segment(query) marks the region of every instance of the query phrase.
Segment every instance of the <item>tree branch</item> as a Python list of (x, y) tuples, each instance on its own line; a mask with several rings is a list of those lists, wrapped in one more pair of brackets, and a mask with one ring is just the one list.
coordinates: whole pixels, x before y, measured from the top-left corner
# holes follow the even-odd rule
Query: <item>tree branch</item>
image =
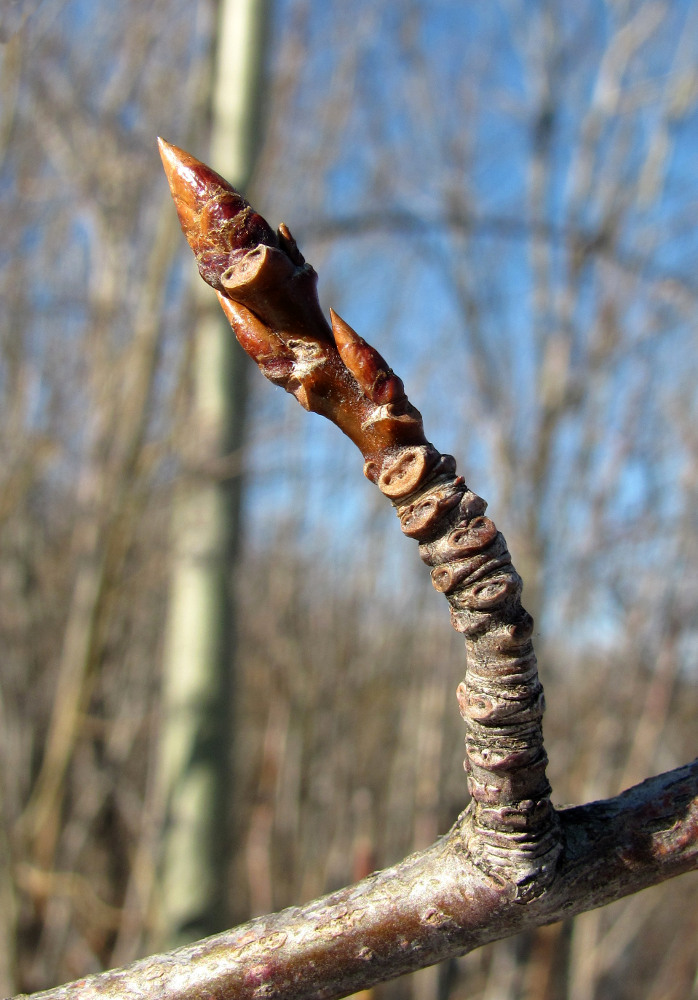
[(404, 534), (419, 541), (421, 558), (432, 568), (432, 583), (450, 601), (452, 625), (466, 636), (468, 671), (457, 697), (466, 726), (466, 768), (472, 801), (462, 833), (471, 859), (485, 871), (505, 872), (521, 897), (540, 895), (553, 875), (560, 846), (556, 815), (550, 803), (542, 734), (543, 696), (531, 639), (533, 620), (521, 606), (521, 579), (515, 571), (504, 538), (485, 513), (487, 503), (470, 491), (456, 471), (453, 456), (440, 454), (424, 435), (421, 416), (407, 398), (402, 383), (379, 354), (333, 312), (331, 330), (320, 310), (316, 292), (317, 274), (304, 260), (285, 224), (275, 234), (230, 185), (198, 160), (160, 140), (163, 161), (182, 226), (205, 280), (213, 287), (240, 343), (270, 380), (295, 395), (303, 407), (328, 417), (356, 443), (365, 458), (364, 473), (394, 505)]
[(451, 831), (429, 848), (354, 885), (300, 907), (293, 907), (169, 953), (141, 960), (131, 966), (33, 995), (34, 1000), (192, 1000), (203, 996), (217, 1000), (332, 1000), (376, 983), (470, 951), (492, 941), (592, 909), (695, 868), (698, 864), (698, 761), (651, 779), (612, 799), (559, 811), (562, 852), (555, 878), (543, 894), (525, 904), (517, 899), (510, 882), (484, 873), (469, 857), (463, 841), (464, 813)]
[(417, 540), (435, 586), (450, 602), (452, 623), (466, 638), (467, 674), (457, 693), (466, 728), (466, 768), (472, 800), (450, 832), (426, 850), (331, 896), (268, 916), (182, 949), (34, 996), (38, 1000), (88, 1000), (99, 997), (180, 1000), (199, 998), (322, 998), (328, 1000), (471, 950), (491, 941), (593, 908), (698, 867), (698, 762), (652, 779), (609, 801), (556, 811), (551, 804), (541, 723), (544, 702), (531, 639), (533, 620), (520, 605), (521, 581), (513, 568), (504, 538), (485, 514), (486, 503), (467, 488), (451, 456), (440, 454), (424, 436), (421, 416), (405, 396), (403, 385), (381, 356), (333, 312), (331, 327), (319, 309), (316, 278), (284, 224), (275, 232), (221, 177), (186, 153), (161, 141), (163, 161), (182, 226), (205, 280), (214, 288), (238, 339), (268, 379), (290, 391), (304, 407), (329, 417), (357, 444), (365, 459), (364, 471), (394, 505), (404, 534)]

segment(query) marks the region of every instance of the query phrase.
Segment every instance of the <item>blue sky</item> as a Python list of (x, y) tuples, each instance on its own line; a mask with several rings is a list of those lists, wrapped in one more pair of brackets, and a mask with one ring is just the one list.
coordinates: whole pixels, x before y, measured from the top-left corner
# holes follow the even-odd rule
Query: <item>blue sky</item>
[[(622, 537), (615, 568), (602, 543), (593, 570), (609, 587), (622, 567), (648, 565), (640, 526), (689, 503), (680, 473), (689, 459), (676, 410), (687, 413), (696, 374), (695, 314), (698, 199), (695, 171), (698, 61), (697, 3), (684, 0), (668, 6), (542, 3), (359, 2), (352, 4), (284, 0), (276, 4), (269, 51), (269, 130), (253, 185), (257, 207), (273, 222), (287, 221), (320, 273), (320, 297), (374, 343), (403, 377), (437, 447), (455, 454), (470, 483), (490, 499), (494, 515), (513, 544), (526, 543), (525, 515), (536, 492), (551, 590), (573, 594), (575, 574), (590, 556), (593, 529)], [(134, 218), (130, 244), (124, 247), (125, 296), (143, 268), (164, 188), (153, 139), (158, 132), (206, 157), (206, 119), (194, 120), (196, 59), (207, 43), (212, 8), (205, 4), (166, 3), (162, 21), (134, 36), (135, 17), (100, 0), (45, 1), (26, 27), (37, 71), (23, 70), (18, 108), (28, 130), (41, 94), (50, 94), (57, 119), (72, 106), (82, 125), (62, 133), (65, 144), (82, 157), (86, 182), (66, 187), (56, 140), (36, 133), (36, 178), (21, 175), (11, 154), (1, 176), (6, 199), (27, 188), (25, 240), (37, 241), (44, 281), (36, 303), (37, 342), (54, 351), (51, 317), (72, 309), (60, 332), (79, 341), (83, 319), (80, 297), (93, 281), (102, 251), (96, 221), (128, 211)], [(260, 538), (267, 504), (289, 497), (306, 538), (331, 540), (332, 558), (368, 558), (354, 542), (365, 518), (373, 518), (377, 502), (361, 475), (361, 459), (333, 429), (292, 410), (295, 401), (253, 381), (260, 418), (249, 463), (253, 474), (248, 499), (251, 538)], [(541, 442), (541, 370), (569, 349), (574, 398), (555, 426), (543, 483), (530, 481), (530, 465)], [(162, 407), (153, 416), (153, 434), (163, 434), (167, 399), (188, 341), (175, 304), (191, 264), (182, 245), (170, 272), (166, 335), (160, 377)], [(133, 188), (111, 189), (94, 166), (115, 135), (132, 171)], [(178, 67), (181, 90), (151, 96), (146, 82), (168, 59)], [(57, 262), (52, 212), (73, 199), (75, 223)], [(420, 569), (387, 509), (375, 522), (415, 571)], [(109, 336), (125, 344), (131, 324), (127, 308)], [(619, 39), (640, 39), (620, 70)], [(144, 54), (134, 69), (125, 58), (136, 41)], [(593, 359), (602, 348), (608, 352), (601, 367)], [(543, 179), (535, 193), (535, 162)]]

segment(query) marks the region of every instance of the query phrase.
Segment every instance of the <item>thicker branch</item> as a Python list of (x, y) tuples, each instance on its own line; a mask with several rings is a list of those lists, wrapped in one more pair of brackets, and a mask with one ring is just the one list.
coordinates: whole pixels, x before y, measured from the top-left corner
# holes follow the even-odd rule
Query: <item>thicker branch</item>
[(460, 830), (463, 816), (450, 833), (425, 850), (348, 888), (302, 906), (260, 918), (177, 951), (141, 960), (133, 965), (33, 995), (33, 1000), (190, 1000), (201, 997), (220, 1000), (330, 1000), (470, 950), (525, 929), (574, 916), (698, 867), (698, 760), (675, 771), (648, 780), (613, 799), (563, 810), (558, 814), (563, 848), (554, 880), (545, 893), (523, 905), (515, 902), (511, 884), (484, 873), (467, 855)]

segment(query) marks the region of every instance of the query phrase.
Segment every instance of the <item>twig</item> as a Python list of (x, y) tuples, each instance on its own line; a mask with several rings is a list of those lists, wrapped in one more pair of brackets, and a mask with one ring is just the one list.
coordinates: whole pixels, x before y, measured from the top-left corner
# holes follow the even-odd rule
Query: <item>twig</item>
[(404, 533), (417, 540), (435, 586), (449, 600), (453, 625), (466, 636), (467, 676), (457, 695), (466, 726), (466, 767), (472, 800), (450, 832), (429, 848), (330, 896), (256, 920), (188, 947), (33, 996), (38, 1000), (94, 1000), (99, 997), (169, 1000), (268, 998), (329, 1000), (468, 951), (521, 930), (572, 916), (698, 867), (698, 761), (648, 781), (611, 800), (556, 812), (551, 805), (541, 727), (543, 700), (531, 639), (533, 621), (520, 604), (521, 585), (502, 536), (485, 513), (486, 503), (466, 488), (451, 456), (441, 455), (425, 437), (419, 412), (408, 402), (402, 383), (378, 353), (333, 312), (331, 327), (319, 311), (314, 270), (306, 263), (285, 225), (275, 232), (221, 177), (186, 153), (161, 141), (162, 158), (183, 229), (205, 280), (214, 288), (240, 343), (269, 379), (294, 394), (304, 407), (331, 418), (357, 445), (365, 458), (364, 472), (394, 504)]
[(453, 626), (466, 636), (468, 672), (457, 694), (466, 727), (466, 767), (472, 802), (460, 830), (472, 861), (516, 886), (521, 899), (540, 894), (552, 878), (561, 843), (546, 776), (541, 724), (543, 701), (531, 639), (533, 620), (520, 605), (521, 581), (514, 569), (503, 537), (485, 513), (486, 502), (468, 490), (450, 455), (441, 455), (424, 435), (421, 415), (407, 399), (402, 382), (377, 352), (331, 310), (331, 329), (320, 310), (316, 291), (317, 275), (305, 261), (284, 224), (275, 232), (224, 179), (188, 154), (160, 140), (161, 154), (182, 227), (195, 255), (201, 275), (214, 289), (239, 341), (268, 379), (295, 395), (303, 407), (327, 416), (356, 443), (365, 458), (364, 473), (394, 503), (403, 532), (419, 542), (421, 558), (432, 568), (432, 584), (449, 599)]

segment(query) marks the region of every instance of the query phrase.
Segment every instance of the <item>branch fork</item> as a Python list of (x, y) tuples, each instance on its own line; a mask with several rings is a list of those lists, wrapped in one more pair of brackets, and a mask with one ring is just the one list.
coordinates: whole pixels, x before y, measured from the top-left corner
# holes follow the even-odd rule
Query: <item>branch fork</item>
[(203, 277), (214, 289), (237, 338), (268, 379), (292, 393), (305, 408), (325, 415), (356, 443), (364, 458), (364, 472), (394, 505), (404, 534), (416, 540), (436, 589), (447, 597), (453, 626), (466, 637), (467, 671), (456, 693), (465, 725), (466, 771), (471, 800), (454, 827), (431, 847), (330, 896), (256, 920), (189, 946), (36, 995), (33, 1000), (191, 1000), (204, 995), (214, 1000), (331, 1000), (533, 927), (567, 918), (698, 867), (698, 761), (645, 782), (608, 801), (556, 811), (551, 805), (541, 724), (544, 702), (532, 642), (533, 620), (521, 605), (521, 583), (501, 534), (486, 513), (486, 502), (468, 489), (451, 456), (441, 454), (424, 436), (421, 416), (407, 398), (402, 383), (379, 354), (332, 311), (329, 325), (317, 301), (317, 275), (304, 259), (286, 225), (274, 231), (224, 179), (184, 151), (160, 140), (160, 152), (180, 220)]

